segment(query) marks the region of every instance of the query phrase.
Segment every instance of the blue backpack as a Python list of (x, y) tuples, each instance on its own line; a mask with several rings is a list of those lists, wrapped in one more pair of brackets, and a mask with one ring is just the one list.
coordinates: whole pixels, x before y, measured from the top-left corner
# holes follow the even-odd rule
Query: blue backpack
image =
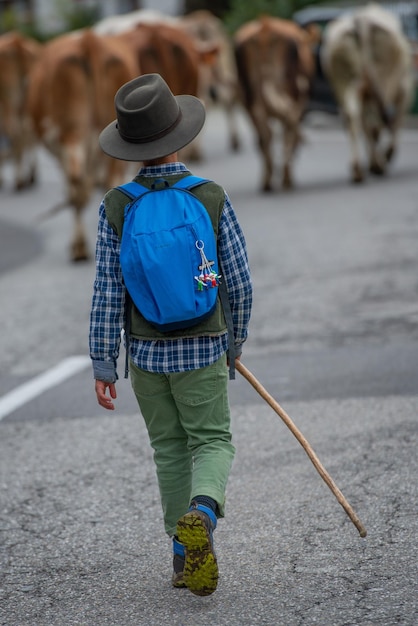
[(163, 179), (156, 181), (150, 190), (133, 181), (117, 188), (133, 199), (125, 206), (123, 231), (121, 240), (120, 261), (125, 285), (132, 300), (145, 319), (161, 332), (168, 332), (193, 326), (210, 316), (216, 308), (219, 281), (216, 237), (209, 213), (201, 202), (190, 190), (195, 187), (209, 181), (190, 175), (171, 186)]

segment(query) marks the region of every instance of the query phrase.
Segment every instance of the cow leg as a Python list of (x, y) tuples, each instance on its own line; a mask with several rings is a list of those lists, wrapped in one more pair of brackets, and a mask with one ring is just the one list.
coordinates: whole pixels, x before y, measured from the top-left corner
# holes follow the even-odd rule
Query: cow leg
[(5, 130), (4, 121), (0, 119), (0, 188), (2, 188), (4, 184), (4, 168), (8, 159), (10, 158), (10, 145), (9, 138)]
[(84, 224), (82, 217), (83, 211), (89, 200), (91, 192), (91, 185), (89, 179), (79, 179), (70, 181), (69, 187), (70, 195), (69, 203), (74, 209), (74, 231), (70, 249), (71, 260), (75, 262), (88, 260), (90, 258)]
[(385, 174), (386, 160), (380, 149), (380, 143), (382, 132), (382, 122), (380, 113), (374, 101), (369, 99), (364, 102), (362, 117), (363, 129), (367, 145), (369, 165), (369, 170), (372, 174), (380, 176)]
[(35, 151), (32, 149), (25, 149), (23, 153), (19, 154), (15, 163), (15, 190), (19, 191), (32, 186), (36, 183), (37, 177), (37, 168)]
[(195, 162), (195, 163), (203, 161), (203, 153), (201, 145), (200, 137), (196, 137), (192, 142), (183, 148), (179, 152), (180, 160), (186, 162)]
[(369, 154), (369, 172), (377, 176), (384, 176), (386, 169), (386, 157), (380, 153), (379, 148), (379, 144), (380, 134), (377, 130), (377, 132), (373, 133), (366, 137), (368, 142)]
[(253, 107), (249, 112), (255, 128), (259, 147), (264, 163), (264, 170), (261, 188), (262, 192), (268, 192), (272, 190), (273, 164), (273, 159), (271, 147), (272, 137), (272, 132), (265, 110), (264, 113), (261, 107)]
[(92, 186), (89, 177), (72, 179), (69, 182), (69, 204), (74, 208), (74, 231), (70, 249), (71, 259), (73, 262), (85, 261), (90, 258), (84, 224), (82, 217), (82, 213), (89, 200)]
[(75, 209), (75, 226), (73, 240), (71, 244), (71, 257), (72, 261), (76, 262), (85, 261), (90, 258), (83, 220), (82, 219), (82, 213), (81, 209)]
[(294, 132), (292, 128), (283, 124), (283, 158), (282, 185), (283, 190), (289, 190), (293, 188), (292, 167), (292, 160), (294, 149)]
[(128, 162), (115, 159), (108, 157), (106, 164), (107, 166), (105, 173), (103, 184), (104, 188), (106, 191), (114, 187), (121, 185), (126, 182), (128, 175)]
[(229, 131), (229, 144), (231, 152), (236, 152), (240, 150), (241, 144), (238, 131), (238, 127), (236, 111), (236, 105), (233, 103), (229, 103), (225, 105), (225, 109), (227, 120), (227, 124)]
[(364, 177), (361, 165), (360, 152), (360, 146), (362, 133), (361, 104), (356, 85), (352, 89), (348, 90), (342, 99), (342, 109), (344, 113), (345, 121), (349, 136), (350, 148), (350, 157), (351, 179), (352, 183), (359, 183), (363, 181)]
[(401, 90), (394, 104), (395, 114), (389, 130), (390, 141), (384, 153), (387, 164), (392, 160), (397, 151), (399, 135), (406, 112), (410, 104), (411, 99), (408, 90)]
[(264, 162), (264, 173), (261, 188), (263, 192), (268, 192), (272, 191), (273, 166), (274, 167), (271, 147), (272, 135), (273, 134), (267, 120), (263, 123), (259, 124), (258, 128), (259, 138), (259, 146)]
[(379, 142), (381, 133), (377, 128), (371, 129), (366, 126), (365, 129), (365, 133), (369, 155), (369, 170), (373, 175), (381, 176), (385, 174), (386, 164), (386, 159), (379, 149)]
[(68, 205), (73, 208), (74, 214), (74, 229), (72, 241), (70, 247), (71, 260), (75, 262), (88, 260), (90, 256), (88, 252), (87, 240), (82, 215), (84, 208), (88, 205), (95, 182), (94, 170), (94, 166), (97, 162), (95, 149), (80, 141), (69, 143), (63, 147), (60, 154), (67, 184), (68, 196)]
[(76, 262), (89, 260), (90, 256), (88, 249), (88, 244), (86, 236), (85, 231), (84, 223), (82, 217), (82, 209), (75, 209), (75, 219), (74, 232), (70, 250), (71, 258), (72, 261)]
[(37, 162), (36, 149), (37, 145), (31, 121), (27, 116), (22, 115), (21, 124), (19, 128), (14, 129), (13, 135), (11, 139), (12, 153), (14, 162), (15, 178), (14, 177), (15, 190), (18, 191), (30, 187), (36, 183), (37, 175)]
[(294, 187), (292, 171), (293, 169), (293, 161), (295, 154), (297, 148), (302, 139), (298, 124), (291, 123), (289, 124), (283, 123), (283, 161), (282, 184), (282, 188), (285, 190), (289, 190)]

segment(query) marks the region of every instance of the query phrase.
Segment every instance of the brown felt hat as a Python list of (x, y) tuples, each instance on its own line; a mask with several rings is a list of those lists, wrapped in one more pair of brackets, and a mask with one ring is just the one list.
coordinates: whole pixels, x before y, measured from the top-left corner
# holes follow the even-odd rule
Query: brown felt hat
[(190, 95), (174, 96), (167, 84), (158, 73), (141, 75), (123, 85), (115, 94), (115, 106), (117, 119), (108, 125), (100, 134), (99, 141), (102, 150), (111, 157), (128, 161), (140, 161), (156, 159), (176, 152), (192, 141), (200, 131), (205, 121), (205, 107), (199, 99)]

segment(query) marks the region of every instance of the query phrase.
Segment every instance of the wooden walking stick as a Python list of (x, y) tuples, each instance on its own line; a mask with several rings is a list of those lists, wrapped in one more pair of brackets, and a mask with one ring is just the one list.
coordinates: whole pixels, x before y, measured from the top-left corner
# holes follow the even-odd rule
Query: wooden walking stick
[(320, 475), (336, 497), (338, 501), (344, 509), (351, 520), (358, 530), (361, 537), (365, 538), (368, 532), (357, 515), (322, 464), (309, 443), (277, 401), (271, 396), (252, 373), (243, 365), (241, 361), (236, 360), (235, 366), (242, 376), (247, 379), (254, 388), (261, 396), (273, 409), (285, 423), (302, 446)]

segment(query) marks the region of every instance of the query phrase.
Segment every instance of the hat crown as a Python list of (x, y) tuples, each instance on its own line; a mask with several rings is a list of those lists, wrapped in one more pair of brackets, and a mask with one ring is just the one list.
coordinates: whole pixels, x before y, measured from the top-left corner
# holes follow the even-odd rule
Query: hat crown
[(115, 105), (117, 116), (117, 125), (119, 133), (125, 141), (136, 143), (148, 142), (162, 137), (172, 131), (181, 118), (181, 111), (177, 101), (165, 81), (157, 73), (141, 76), (120, 88), (115, 97)]
[(174, 96), (168, 85), (158, 73), (139, 76), (120, 87), (115, 96), (116, 119), (105, 127), (100, 134), (99, 141), (102, 150), (111, 157), (131, 161), (153, 160), (176, 152), (192, 141), (201, 130), (205, 119), (205, 110), (202, 102), (195, 96), (188, 94)]

